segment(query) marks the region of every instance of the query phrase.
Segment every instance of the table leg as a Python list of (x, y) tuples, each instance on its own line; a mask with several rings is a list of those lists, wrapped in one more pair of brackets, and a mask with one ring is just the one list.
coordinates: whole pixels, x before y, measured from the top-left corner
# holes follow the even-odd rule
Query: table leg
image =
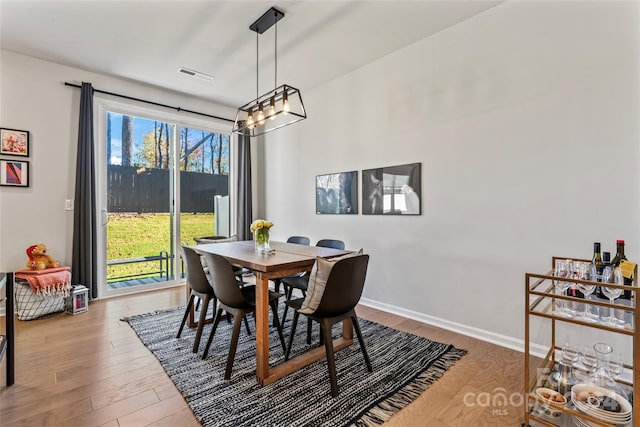
[(255, 314), (256, 318), (256, 372), (258, 383), (264, 386), (264, 381), (269, 375), (269, 322), (268, 318), (269, 304), (269, 296), (268, 279), (264, 278), (260, 272), (257, 272), (256, 279), (256, 310)]

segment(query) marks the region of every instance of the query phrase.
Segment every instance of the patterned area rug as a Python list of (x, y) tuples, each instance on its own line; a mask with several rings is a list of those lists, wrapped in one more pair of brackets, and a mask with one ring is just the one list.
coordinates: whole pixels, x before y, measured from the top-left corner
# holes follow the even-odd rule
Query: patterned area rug
[[(362, 331), (374, 371), (368, 372), (357, 340), (350, 346), (335, 353), (340, 396), (331, 398), (329, 379), (325, 359), (318, 361), (267, 386), (258, 387), (255, 377), (255, 338), (247, 336), (243, 326), (230, 382), (223, 379), (231, 333), (231, 325), (221, 322), (206, 360), (200, 358), (212, 325), (205, 326), (198, 356), (191, 351), (196, 329), (185, 328), (180, 339), (175, 338), (185, 308), (176, 309), (137, 316), (126, 319), (145, 345), (151, 350), (182, 394), (198, 420), (205, 426), (343, 426), (347, 425), (370, 426), (380, 425), (416, 398), (443, 375), (466, 351), (360, 319)], [(292, 348), (292, 358), (310, 348), (306, 343), (306, 320), (301, 316)], [(271, 365), (282, 363), (283, 355), (275, 329), (271, 328), (270, 339)], [(319, 326), (314, 324), (312, 346), (319, 343)], [(340, 336), (341, 324), (334, 326), (334, 336)], [(290, 326), (288, 320), (284, 332), (287, 340)]]

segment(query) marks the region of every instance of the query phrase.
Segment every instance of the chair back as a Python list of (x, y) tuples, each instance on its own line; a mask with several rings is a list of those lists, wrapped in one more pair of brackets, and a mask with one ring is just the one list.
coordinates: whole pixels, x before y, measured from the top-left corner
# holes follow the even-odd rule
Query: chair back
[(181, 249), (181, 254), (185, 263), (186, 273), (186, 281), (188, 285), (193, 291), (204, 294), (212, 294), (213, 290), (207, 278), (201, 262), (200, 256), (196, 251), (191, 248), (182, 246)]
[(220, 243), (232, 242), (237, 241), (237, 237), (236, 235), (228, 237), (226, 236), (221, 236), (217, 235), (215, 236), (195, 237), (194, 240), (195, 240), (197, 244)]
[(321, 247), (333, 248), (334, 249), (343, 250), (345, 249), (345, 245), (343, 241), (339, 240), (331, 239), (320, 239), (316, 244), (316, 246)]
[(234, 274), (233, 267), (227, 259), (217, 254), (205, 253), (203, 255), (205, 259), (212, 279), (213, 286), (217, 299), (229, 307), (237, 308), (241, 308), (248, 305), (240, 289), (239, 284)]
[(291, 243), (305, 245), (310, 245), (310, 240), (308, 237), (302, 236), (292, 236), (287, 239), (287, 243)]
[(346, 258), (337, 262), (333, 267), (329, 275), (323, 295), (314, 315), (321, 317), (333, 317), (347, 312), (354, 308), (358, 303), (362, 294), (365, 281), (369, 258), (368, 254)]

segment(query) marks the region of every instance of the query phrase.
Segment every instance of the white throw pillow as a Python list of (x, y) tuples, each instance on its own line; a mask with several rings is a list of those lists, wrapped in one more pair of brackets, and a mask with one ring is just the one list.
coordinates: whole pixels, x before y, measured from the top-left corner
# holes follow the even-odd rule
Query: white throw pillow
[(364, 253), (362, 247), (358, 252), (350, 253), (339, 257), (328, 259), (317, 257), (310, 274), (308, 286), (305, 299), (301, 307), (298, 311), (303, 314), (313, 314), (318, 307), (323, 296), (327, 281), (334, 265), (339, 261), (348, 258), (362, 255)]

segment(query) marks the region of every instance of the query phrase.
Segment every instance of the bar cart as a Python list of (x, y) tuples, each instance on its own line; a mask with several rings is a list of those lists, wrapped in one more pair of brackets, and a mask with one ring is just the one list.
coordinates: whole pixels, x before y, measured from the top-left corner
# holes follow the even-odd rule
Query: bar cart
[[(633, 405), (633, 396), (640, 396), (640, 369), (635, 368), (640, 365), (640, 338), (637, 327), (637, 322), (640, 309), (636, 306), (640, 290), (637, 286), (637, 265), (633, 271), (633, 286), (618, 285), (607, 283), (606, 288), (631, 291), (631, 298), (626, 300), (615, 300), (613, 304), (609, 301), (593, 297), (587, 300), (557, 290), (558, 277), (554, 276), (556, 265), (567, 257), (552, 257), (552, 269), (545, 274), (525, 273), (525, 313), (524, 420), (521, 427), (536, 426), (598, 426), (607, 427), (623, 425), (633, 426), (640, 424), (640, 404)], [(562, 343), (556, 342), (558, 329), (567, 330), (583, 328), (593, 328), (581, 331), (594, 335), (622, 334), (632, 341), (632, 364), (623, 363), (624, 375), (615, 378), (616, 387), (625, 391), (628, 400), (619, 399), (623, 404), (622, 408), (629, 417), (629, 421), (614, 423), (609, 420), (608, 412), (596, 407), (606, 396), (599, 395), (600, 400), (592, 403), (596, 406), (591, 406), (591, 400), (581, 401), (582, 397), (567, 392), (563, 402), (555, 402), (542, 397), (539, 390), (547, 390), (549, 378), (543, 376), (558, 371), (561, 362), (560, 357)], [(621, 324), (617, 325), (592, 318), (585, 317), (560, 315), (563, 305), (566, 309), (567, 304), (587, 310), (594, 309), (600, 313), (608, 313), (611, 323), (614, 315), (621, 318)], [(546, 320), (537, 323), (550, 324), (550, 346), (537, 344), (531, 341), (532, 337), (541, 337), (530, 329), (533, 318)], [(605, 287), (605, 283), (589, 280), (582, 280), (571, 276), (562, 278), (561, 282), (568, 282), (571, 288), (576, 288), (580, 285), (598, 288)], [(590, 260), (573, 258), (571, 260), (590, 264)], [(612, 412), (610, 416), (613, 420), (620, 415)], [(608, 415), (599, 417), (602, 412)], [(612, 392), (611, 396), (619, 396)]]

